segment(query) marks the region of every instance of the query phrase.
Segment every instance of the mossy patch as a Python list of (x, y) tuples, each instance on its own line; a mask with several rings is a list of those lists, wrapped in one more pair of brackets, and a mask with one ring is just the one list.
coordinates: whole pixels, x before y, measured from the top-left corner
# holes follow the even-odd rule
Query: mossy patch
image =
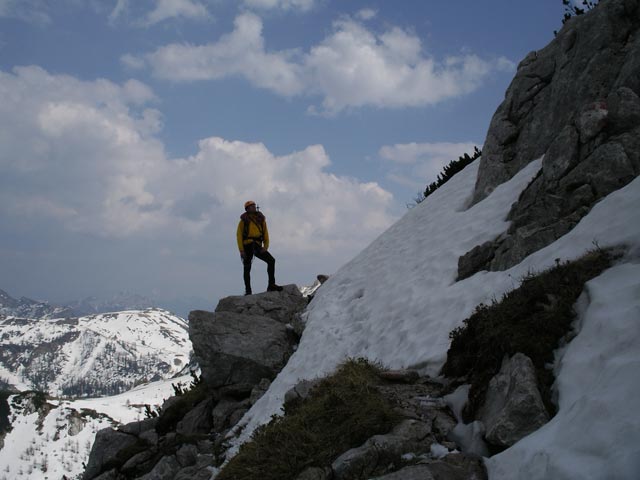
[(553, 415), (556, 409), (551, 399), (551, 389), (554, 379), (552, 371), (547, 367), (554, 363), (554, 352), (572, 331), (572, 323), (576, 317), (574, 306), (587, 281), (597, 276), (610, 266), (617, 255), (613, 250), (597, 249), (572, 262), (559, 263), (554, 267), (537, 274), (528, 274), (518, 288), (505, 294), (501, 300), (494, 300), (491, 305), (479, 305), (471, 316), (465, 320), (463, 325), (450, 333), (451, 343), (442, 373), (448, 377), (465, 377), (471, 384), (468, 403), (464, 413), (464, 421), (470, 421), (483, 403), (489, 381), (499, 371), (503, 358), (520, 352), (531, 358), (536, 370), (539, 386), (546, 408)]
[(311, 467), (323, 467), (330, 464), (339, 455), (349, 449), (360, 445), (374, 435), (388, 432), (399, 418), (388, 401), (377, 390), (379, 367), (364, 360), (348, 360), (331, 376), (319, 382), (305, 401), (285, 405), (285, 415), (281, 417), (274, 416), (270, 423), (257, 429), (252, 436), (252, 440), (241, 447), (239, 453), (226, 465), (217, 478), (221, 480), (279, 480), (294, 479), (305, 469)]

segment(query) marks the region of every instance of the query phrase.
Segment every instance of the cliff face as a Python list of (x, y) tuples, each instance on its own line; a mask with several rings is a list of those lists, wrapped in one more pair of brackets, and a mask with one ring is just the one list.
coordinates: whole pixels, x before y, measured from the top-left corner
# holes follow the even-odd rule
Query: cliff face
[(597, 7), (586, 14), (569, 20), (551, 43), (541, 50), (532, 52), (522, 61), (501, 105), (493, 116), (484, 146), (472, 203), (477, 203), (532, 161), (544, 156), (542, 171), (513, 206), (509, 215), (512, 225), (506, 234), (469, 252), (460, 262), (459, 278), (465, 278), (480, 270), (502, 270), (514, 265), (531, 253), (549, 244), (572, 229), (597, 201), (630, 182), (640, 171), (640, 3), (636, 0), (603, 0)]

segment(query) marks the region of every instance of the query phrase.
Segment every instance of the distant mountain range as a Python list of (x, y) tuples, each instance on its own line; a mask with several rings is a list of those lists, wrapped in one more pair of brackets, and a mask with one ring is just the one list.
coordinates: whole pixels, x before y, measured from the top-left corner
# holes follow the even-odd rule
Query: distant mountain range
[(82, 472), (96, 433), (99, 429), (144, 418), (146, 405), (156, 408), (174, 393), (172, 383), (187, 385), (191, 379), (189, 372), (192, 349), (187, 322), (182, 318), (166, 310), (151, 307), (151, 301), (135, 294), (121, 294), (106, 300), (92, 298), (62, 306), (57, 306), (23, 297), (16, 299), (0, 289), (0, 466), (0, 480), (19, 477), (33, 479), (48, 478), (77, 478)]
[[(16, 300), (0, 290), (0, 385), (11, 390), (23, 391), (33, 389), (64, 397), (106, 396), (121, 393), (141, 383), (172, 377), (185, 369), (190, 361), (191, 343), (188, 336), (188, 325), (184, 319), (162, 309), (151, 308), (78, 316), (72, 307), (58, 307), (24, 298)], [(100, 304), (95, 304), (93, 308), (100, 308)]]
[(163, 308), (187, 319), (189, 311), (199, 309), (212, 309), (217, 300), (213, 298), (209, 300), (194, 296), (169, 299), (154, 299), (131, 292), (121, 292), (105, 297), (90, 296), (79, 300), (72, 300), (58, 304), (42, 301), (37, 301), (26, 297), (14, 298), (5, 291), (0, 290), (0, 316), (13, 316), (27, 318), (53, 318), (74, 317), (129, 310), (141, 310), (154, 307)]
[(17, 300), (4, 291), (0, 289), (0, 319), (3, 316), (12, 316), (26, 318), (49, 318), (71, 316), (75, 315), (71, 307), (53, 306), (46, 302), (40, 302), (24, 297)]

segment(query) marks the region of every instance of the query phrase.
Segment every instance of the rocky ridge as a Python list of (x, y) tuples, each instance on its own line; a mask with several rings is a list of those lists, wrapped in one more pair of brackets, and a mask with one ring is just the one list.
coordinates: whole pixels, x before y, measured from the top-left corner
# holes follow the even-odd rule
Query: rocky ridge
[(168, 399), (159, 412), (153, 412), (152, 418), (126, 425), (115, 430), (110, 428), (98, 432), (83, 479), (96, 479), (140, 478), (149, 479), (209, 479), (213, 467), (221, 462), (225, 436), (265, 391), (294, 350), (302, 330), (300, 314), (308, 302), (295, 285), (287, 285), (282, 292), (271, 292), (249, 296), (228, 297), (221, 300), (214, 312), (192, 311), (189, 318), (189, 330), (196, 359), (201, 367), (202, 381), (194, 389)]
[(6, 292), (0, 289), (0, 319), (8, 317), (33, 318), (61, 318), (67, 316), (71, 316), (73, 312), (72, 308), (68, 307), (54, 306), (44, 302), (39, 302), (23, 296), (19, 300), (12, 297)]
[(599, 200), (633, 180), (640, 172), (640, 32), (640, 3), (636, 0), (602, 0), (594, 9), (567, 22), (551, 43), (541, 50), (532, 52), (522, 61), (502, 103), (493, 116), (484, 145), (473, 203), (482, 200), (498, 185), (509, 179), (530, 162), (544, 156), (542, 170), (512, 207), (508, 218), (512, 223), (507, 231), (492, 241), (480, 244), (459, 259), (458, 279), (466, 278), (481, 270), (504, 270), (518, 263), (527, 256), (551, 243), (571, 230)]

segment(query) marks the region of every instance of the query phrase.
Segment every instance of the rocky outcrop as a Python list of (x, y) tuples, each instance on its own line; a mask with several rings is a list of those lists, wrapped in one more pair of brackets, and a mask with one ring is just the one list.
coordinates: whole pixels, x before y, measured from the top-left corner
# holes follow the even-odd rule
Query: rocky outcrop
[(450, 454), (442, 460), (434, 460), (423, 463), (405, 467), (395, 472), (381, 476), (372, 478), (371, 480), (484, 480), (486, 477), (482, 463), (479, 459), (473, 459), (460, 454)]
[(640, 2), (636, 0), (603, 0), (592, 11), (568, 21), (552, 42), (544, 49), (531, 53), (522, 61), (502, 103), (494, 114), (486, 138), (473, 199), (474, 203), (483, 199), (498, 185), (509, 179), (530, 162), (544, 156), (541, 172), (524, 191), (509, 213), (510, 227), (502, 236), (473, 249), (460, 259), (458, 279), (463, 279), (480, 270), (503, 270), (518, 263), (529, 254), (551, 243), (572, 229), (597, 201), (633, 180), (640, 172)]
[(406, 454), (417, 452), (434, 443), (436, 439), (432, 436), (430, 425), (416, 420), (405, 420), (396, 427), (388, 434), (375, 436), (369, 439), (361, 446), (350, 450), (344, 453), (333, 462), (332, 467), (335, 480), (346, 480), (352, 478), (359, 478), (368, 477), (375, 471), (385, 467)]
[(493, 445), (504, 448), (511, 446), (549, 421), (549, 415), (546, 410), (539, 392), (535, 369), (531, 360), (522, 353), (516, 353), (513, 357), (504, 359), (500, 372), (492, 378), (489, 384), (484, 403), (478, 414), (478, 418), (484, 423), (486, 431), (485, 437), (487, 441)]
[(381, 383), (377, 388), (390, 402), (402, 420), (388, 433), (371, 437), (361, 445), (343, 453), (334, 461), (329, 469), (314, 469), (303, 473), (297, 480), (305, 478), (327, 480), (378, 478), (383, 479), (429, 478), (442, 479), (486, 479), (483, 462), (479, 456), (462, 451), (461, 445), (450, 441), (451, 433), (457, 423), (453, 414), (443, 397), (444, 386), (427, 377), (420, 377), (416, 371), (395, 371), (390, 374), (384, 372), (380, 375)]
[(156, 417), (122, 426), (117, 429), (104, 429), (98, 433), (83, 478), (87, 480), (100, 479), (122, 480), (127, 479), (161, 480), (165, 479), (208, 480), (212, 473), (212, 467), (222, 461), (213, 454), (220, 451), (225, 436), (269, 387), (270, 382), (284, 365), (294, 349), (299, 337), (292, 324), (298, 324), (301, 333), (302, 323), (299, 315), (308, 302), (294, 284), (279, 292), (270, 292), (251, 296), (229, 297), (221, 300), (215, 312), (195, 311), (190, 314), (189, 334), (202, 372), (202, 381), (192, 389), (166, 400)]
[(291, 284), (283, 287), (283, 292), (269, 292), (260, 294), (245, 296), (231, 296), (221, 299), (218, 304), (215, 311), (217, 313), (226, 312), (245, 315), (267, 317), (282, 324), (295, 324), (299, 319), (300, 313), (306, 306), (308, 302), (302, 295), (296, 285)]
[(111, 470), (113, 466), (118, 460), (118, 456), (123, 451), (136, 444), (137, 440), (135, 436), (122, 432), (116, 431), (110, 428), (106, 428), (98, 432), (96, 436), (83, 478), (88, 479), (94, 478), (105, 470)]
[(204, 381), (212, 388), (218, 388), (228, 386), (242, 387), (247, 385), (249, 390), (263, 378), (272, 379), (285, 364), (293, 349), (293, 342), (289, 339), (286, 326), (268, 317), (227, 312), (214, 312), (194, 311), (189, 316), (190, 331), (196, 357), (201, 369)]
[(229, 390), (251, 391), (264, 378), (272, 380), (286, 362), (299, 338), (294, 334), (293, 324), (300, 322), (299, 315), (307, 302), (295, 285), (289, 285), (281, 292), (270, 292), (256, 295), (227, 297), (220, 301), (214, 313), (202, 311), (192, 311), (189, 316), (189, 331), (195, 355), (201, 369), (203, 379), (210, 388), (217, 389), (225, 387)]

